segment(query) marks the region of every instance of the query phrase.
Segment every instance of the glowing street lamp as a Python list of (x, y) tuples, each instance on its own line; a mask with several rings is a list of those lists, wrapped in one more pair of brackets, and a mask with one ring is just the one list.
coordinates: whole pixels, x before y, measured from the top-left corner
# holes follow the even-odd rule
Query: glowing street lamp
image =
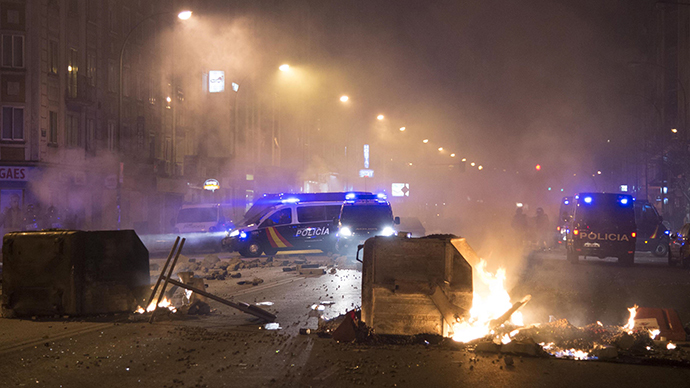
[(377, 117), (378, 120), (380, 121), (384, 119), (384, 115), (383, 114), (379, 114)]
[(192, 15), (192, 11), (186, 10), (179, 13), (178, 14), (178, 18), (182, 20), (186, 20), (190, 19)]
[(348, 101), (349, 99), (350, 98), (346, 95), (344, 95), (340, 97), (340, 101), (344, 103)]
[(480, 164), (478, 167), (478, 170), (482, 170), (483, 168), (482, 164), (481, 166)]
[(407, 128), (403, 126), (402, 128), (401, 126), (399, 130), (402, 132), (404, 132), (406, 129)]
[(679, 131), (675, 128), (674, 128), (670, 130), (672, 131), (671, 132), (675, 134)]
[(422, 142), (425, 144), (427, 144), (429, 141), (429, 139), (424, 139)]
[(457, 155), (455, 153), (451, 153), (450, 156), (450, 157), (454, 157)]
[(290, 70), (290, 65), (288, 64), (283, 64), (279, 66), (279, 70), (283, 72), (286, 72)]
[(462, 162), (466, 162), (468, 160), (466, 158), (462, 158), (461, 160)]
[(470, 164), (473, 168), (476, 164), (475, 162), (471, 162)]
[(439, 147), (438, 150), (440, 152), (444, 151), (443, 150), (443, 147)]

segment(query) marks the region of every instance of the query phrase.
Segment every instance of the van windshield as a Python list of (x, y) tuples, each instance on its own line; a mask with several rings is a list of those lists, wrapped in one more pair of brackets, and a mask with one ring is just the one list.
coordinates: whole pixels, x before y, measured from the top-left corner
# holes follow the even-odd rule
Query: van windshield
[(209, 222), (213, 222), (217, 221), (218, 209), (215, 207), (208, 208), (200, 207), (198, 208), (188, 208), (180, 209), (177, 219), (177, 223)]
[(377, 206), (366, 205), (362, 206), (344, 206), (341, 215), (340, 220), (343, 225), (369, 225), (377, 227), (382, 227), (392, 223), (393, 218), (390, 206)]

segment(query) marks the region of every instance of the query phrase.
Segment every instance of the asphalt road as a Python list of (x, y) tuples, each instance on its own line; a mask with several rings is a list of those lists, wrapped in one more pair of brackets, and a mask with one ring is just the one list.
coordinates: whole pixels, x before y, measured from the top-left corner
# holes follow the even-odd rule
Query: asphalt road
[[(424, 386), (559, 387), (611, 387), (688, 386), (690, 369), (597, 362), (518, 357), (511, 368), (501, 356), (476, 354), (466, 349), (422, 344), (394, 345), (366, 345), (344, 344), (310, 335), (298, 335), (299, 328), (316, 328), (319, 304), (327, 319), (360, 304), (361, 273), (354, 269), (339, 269), (333, 274), (301, 276), (293, 272), (283, 272), (281, 267), (241, 269), (242, 279), (206, 280), (209, 292), (238, 301), (258, 304), (278, 316), (279, 330), (268, 330), (252, 317), (211, 301), (215, 311), (209, 316), (162, 319), (150, 325), (137, 316), (111, 318), (105, 323), (92, 319), (82, 321), (0, 320), (0, 386), (115, 387), (140, 385), (150, 387), (282, 386), (321, 386), (348, 387), (356, 385), (414, 387)], [(516, 299), (530, 293), (533, 299), (523, 310), (526, 322), (545, 322), (550, 316), (567, 319), (578, 326), (602, 320), (605, 324), (623, 324), (627, 318), (627, 308), (633, 305), (675, 308), (684, 322), (690, 321), (690, 274), (689, 270), (667, 267), (665, 260), (641, 253), (633, 267), (620, 267), (613, 261), (587, 260), (574, 265), (566, 261), (562, 252), (543, 252), (530, 256), (509, 275), (510, 294)], [(309, 261), (329, 263), (333, 260), (326, 255), (302, 253)], [(236, 281), (263, 278), (260, 285), (238, 285)], [(201, 262), (205, 254), (192, 256)]]

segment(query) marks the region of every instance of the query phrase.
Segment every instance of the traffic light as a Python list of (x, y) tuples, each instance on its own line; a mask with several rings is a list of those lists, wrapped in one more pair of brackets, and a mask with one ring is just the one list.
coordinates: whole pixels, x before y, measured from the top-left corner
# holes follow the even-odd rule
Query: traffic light
[(539, 164), (538, 163), (535, 167), (536, 171), (540, 171), (541, 169), (541, 165)]

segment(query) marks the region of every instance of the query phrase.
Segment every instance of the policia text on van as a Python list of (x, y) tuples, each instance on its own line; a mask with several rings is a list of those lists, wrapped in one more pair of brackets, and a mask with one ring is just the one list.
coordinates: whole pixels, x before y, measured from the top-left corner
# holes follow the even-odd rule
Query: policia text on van
[(330, 251), (334, 250), (336, 232), (334, 223), (340, 212), (342, 202), (307, 202), (303, 203), (286, 200), (286, 203), (269, 207), (262, 212), (247, 220), (247, 224), (231, 231), (223, 241), (223, 246), (230, 251), (238, 251), (242, 256), (251, 257), (259, 256), (262, 252), (268, 255), (272, 255), (281, 250), (319, 249), (325, 251)]
[(633, 200), (632, 196), (624, 194), (600, 193), (580, 193), (575, 199), (575, 206), (572, 219), (568, 225), (566, 247), (568, 260), (574, 263), (578, 262), (579, 256), (604, 258), (609, 257), (617, 257), (620, 264), (633, 265), (636, 240), (636, 227)]

